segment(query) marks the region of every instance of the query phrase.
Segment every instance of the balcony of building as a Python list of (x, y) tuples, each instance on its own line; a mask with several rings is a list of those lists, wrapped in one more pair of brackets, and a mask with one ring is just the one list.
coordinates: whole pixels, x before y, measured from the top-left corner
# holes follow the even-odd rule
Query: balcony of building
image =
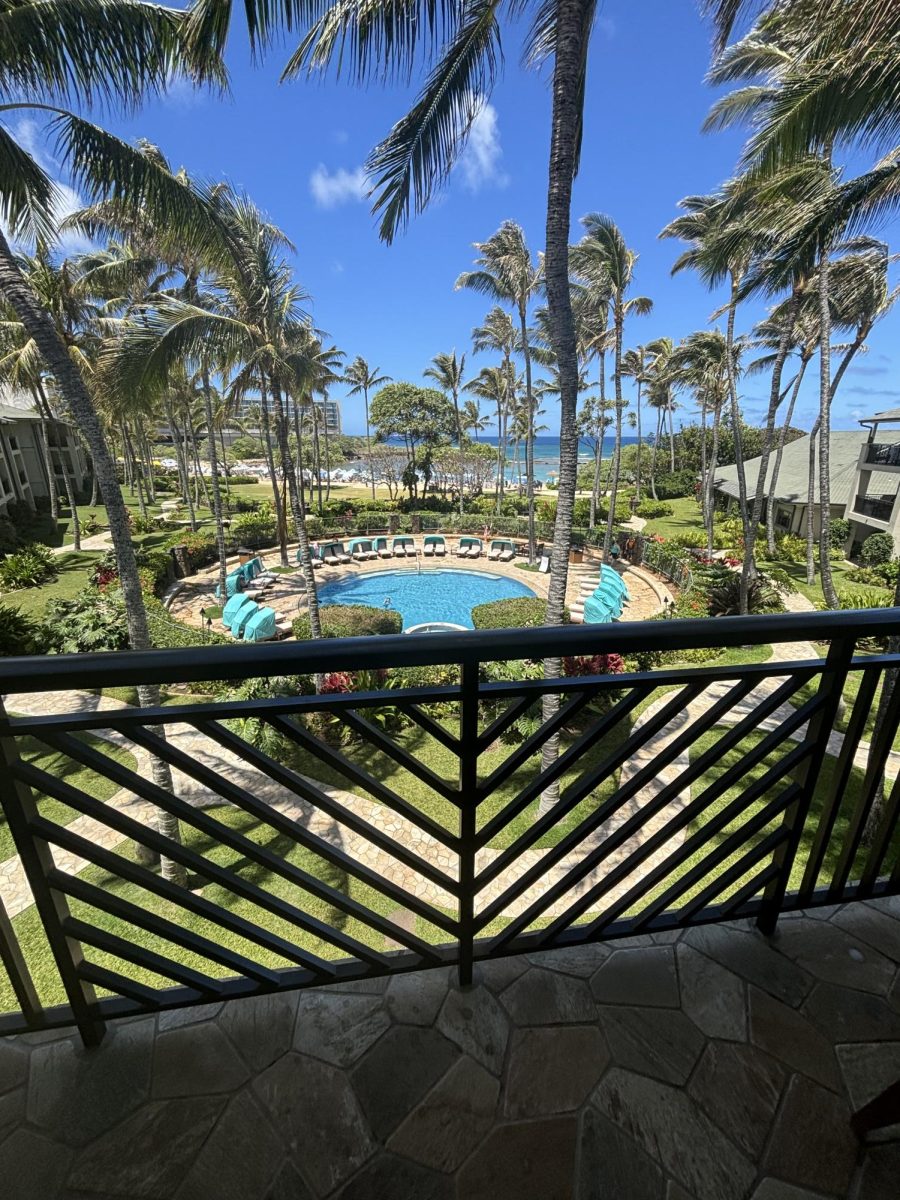
[(896, 497), (892, 495), (856, 495), (848, 515), (852, 519), (861, 519), (887, 526), (890, 522)]
[[(900, 1078), (900, 758), (897, 751), (900, 612), (877, 611), (667, 622), (0, 662), (3, 815), (12, 855), (0, 865), (0, 1031), (0, 1178), (12, 1199), (405, 1200), (601, 1200), (895, 1200), (900, 1161), (890, 1089)], [(713, 628), (719, 662), (660, 667), (658, 654), (708, 647)], [(120, 688), (167, 685), (166, 702), (123, 703)], [(328, 677), (322, 690), (261, 683), (286, 674)], [(604, 674), (598, 654), (625, 653), (627, 673)], [(215, 685), (251, 679), (260, 685), (223, 698)]]

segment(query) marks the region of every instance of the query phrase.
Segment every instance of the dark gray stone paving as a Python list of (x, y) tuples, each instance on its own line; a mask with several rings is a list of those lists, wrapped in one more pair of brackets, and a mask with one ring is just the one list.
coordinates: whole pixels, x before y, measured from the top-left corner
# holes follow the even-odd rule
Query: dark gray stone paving
[(803, 914), (783, 920), (777, 937), (767, 942), (747, 922), (476, 964), (474, 988), (460, 990), (447, 970), (213, 1005), (123, 1022), (92, 1052), (64, 1031), (0, 1041), (0, 1197), (4, 1200), (899, 1200), (900, 1146), (888, 1140), (861, 1148), (849, 1130), (849, 1115), (900, 1072), (900, 903), (891, 900)]

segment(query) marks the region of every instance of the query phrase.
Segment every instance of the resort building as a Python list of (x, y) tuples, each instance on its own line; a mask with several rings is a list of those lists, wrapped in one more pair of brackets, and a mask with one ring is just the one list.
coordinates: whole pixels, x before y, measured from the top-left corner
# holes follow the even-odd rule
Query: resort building
[[(875, 532), (890, 532), (900, 548), (900, 507), (897, 502), (900, 479), (900, 409), (862, 419), (863, 430), (833, 430), (830, 438), (831, 518), (847, 518), (852, 526), (846, 549), (852, 558), (866, 537)], [(776, 455), (770, 456), (764, 493), (767, 503), (775, 504), (774, 521), (776, 530), (802, 535), (806, 533), (811, 450), (813, 452), (817, 499), (813, 506), (813, 525), (817, 534), (819, 527), (818, 478), (818, 447), (812, 448), (810, 434), (785, 445), (774, 489), (772, 485)], [(730, 465), (718, 468), (715, 491), (727, 509), (738, 508), (737, 467)], [(761, 460), (758, 456), (744, 463), (748, 495), (752, 497), (756, 490)], [(896, 430), (875, 435), (879, 425), (892, 423)]]
[[(3, 389), (0, 393), (0, 513), (5, 513), (10, 503), (24, 503), (34, 509), (36, 499), (49, 495), (48, 477), (41, 431), (41, 417), (26, 394)], [(60, 490), (64, 489), (63, 469), (67, 472), (77, 494), (83, 489), (88, 470), (85, 456), (72, 425), (66, 420), (54, 418), (46, 423), (53, 468)]]

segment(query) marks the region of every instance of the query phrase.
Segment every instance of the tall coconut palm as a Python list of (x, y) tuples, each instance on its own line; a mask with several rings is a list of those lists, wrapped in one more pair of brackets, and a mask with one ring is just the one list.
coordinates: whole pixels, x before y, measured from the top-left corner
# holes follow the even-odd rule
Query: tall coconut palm
[(519, 320), (519, 347), (524, 359), (525, 405), (527, 420), (526, 447), (526, 490), (528, 506), (528, 528), (529, 562), (534, 562), (535, 546), (534, 513), (534, 402), (532, 372), (532, 358), (528, 326), (528, 306), (540, 282), (542, 267), (534, 262), (522, 228), (508, 219), (486, 243), (475, 243), (477, 270), (461, 273), (456, 282), (455, 289), (468, 288), (502, 304), (508, 304), (514, 308)]
[(670, 367), (670, 360), (675, 348), (671, 337), (662, 337), (648, 342), (646, 349), (650, 358), (648, 366), (647, 395), (649, 403), (657, 412), (657, 424), (651, 456), (650, 469), (651, 496), (656, 500), (656, 472), (659, 447), (668, 418), (669, 429), (669, 444), (670, 472), (675, 472), (674, 432), (673, 412), (675, 405), (673, 397), (673, 378)]
[(496, 409), (498, 433), (496, 511), (500, 515), (503, 499), (503, 486), (506, 464), (506, 433), (507, 419), (514, 403), (515, 387), (515, 379), (511, 364), (507, 358), (500, 366), (483, 367), (477, 376), (464, 385), (464, 389), (493, 405)]
[(487, 384), (495, 389), (489, 397), (472, 385), (467, 388), (483, 398), (493, 399), (496, 404), (501, 389), (504, 397), (497, 407), (497, 478), (496, 511), (500, 513), (502, 505), (505, 485), (507, 444), (506, 439), (506, 424), (513, 392), (510, 382), (513, 378), (512, 358), (517, 344), (517, 332), (511, 317), (497, 305), (489, 311), (482, 324), (472, 331), (473, 347), (476, 353), (486, 350), (494, 350), (503, 355), (497, 385)]
[(592, 213), (580, 219), (587, 233), (573, 250), (575, 272), (586, 278), (600, 276), (608, 283), (614, 335), (615, 442), (612, 462), (609, 507), (603, 554), (609, 554), (612, 541), (621, 462), (623, 416), (625, 405), (622, 387), (623, 372), (622, 368), (624, 328), (627, 315), (647, 315), (652, 309), (652, 300), (642, 296), (625, 299), (632, 282), (637, 254), (628, 248), (621, 232), (612, 219), (602, 214)]
[(465, 432), (472, 431), (475, 436), (475, 440), (479, 441), (479, 434), (487, 428), (488, 422), (487, 418), (481, 414), (478, 398), (470, 398), (465, 400), (461, 412), (461, 418)]
[(641, 481), (643, 444), (642, 443), (642, 420), (641, 403), (643, 386), (647, 383), (649, 361), (646, 347), (639, 344), (636, 348), (627, 350), (622, 358), (622, 375), (634, 379), (636, 396), (635, 403), (635, 412), (629, 414), (629, 424), (635, 429), (637, 438), (637, 456), (635, 462), (635, 500), (639, 505), (641, 498)]
[(424, 377), (434, 380), (442, 392), (450, 397), (453, 406), (459, 455), (459, 507), (460, 517), (464, 515), (465, 454), (462, 417), (460, 412), (459, 397), (463, 384), (465, 361), (464, 353), (458, 359), (455, 349), (450, 353), (440, 353), (432, 359), (432, 365), (423, 372)]
[(369, 390), (391, 381), (391, 377), (380, 373), (378, 367), (371, 367), (363, 357), (357, 356), (346, 370), (343, 377), (344, 381), (352, 385), (348, 391), (348, 396), (363, 394), (365, 407), (366, 448), (370, 469), (371, 495), (374, 501), (376, 494), (374, 470), (372, 465), (369, 411)]

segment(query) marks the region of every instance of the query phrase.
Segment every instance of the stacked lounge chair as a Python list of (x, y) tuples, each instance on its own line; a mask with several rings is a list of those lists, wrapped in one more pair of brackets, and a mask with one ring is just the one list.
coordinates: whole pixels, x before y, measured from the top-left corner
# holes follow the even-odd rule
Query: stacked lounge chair
[(243, 608), (249, 605), (255, 608), (257, 604), (246, 593), (238, 592), (229, 598), (224, 606), (221, 618), (221, 623), (225, 628), (230, 629), (233, 622)]

